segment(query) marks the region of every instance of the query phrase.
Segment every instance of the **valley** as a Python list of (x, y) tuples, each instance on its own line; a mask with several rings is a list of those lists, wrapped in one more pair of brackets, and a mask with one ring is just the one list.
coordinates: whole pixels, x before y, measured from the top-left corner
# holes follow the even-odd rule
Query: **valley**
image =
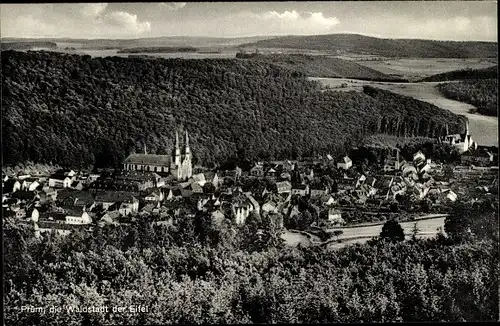
[(476, 114), (471, 114), (470, 111), (475, 107), (466, 103), (448, 99), (434, 87), (440, 82), (420, 82), (416, 83), (378, 82), (339, 78), (318, 78), (312, 77), (309, 79), (319, 81), (327, 90), (344, 91), (354, 91), (363, 92), (363, 86), (371, 86), (386, 90), (398, 94), (411, 97), (422, 101), (427, 102), (454, 113), (468, 118), (471, 132), (474, 138), (480, 145), (491, 146), (498, 146), (498, 119), (495, 117)]

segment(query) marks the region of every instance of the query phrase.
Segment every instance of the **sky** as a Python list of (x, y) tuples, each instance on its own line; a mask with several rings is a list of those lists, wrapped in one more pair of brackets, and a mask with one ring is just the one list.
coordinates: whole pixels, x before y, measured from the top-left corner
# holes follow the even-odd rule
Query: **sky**
[(219, 2), (111, 3), (5, 4), (0, 5), (1, 37), (41, 38), (46, 37), (94, 38), (132, 38), (166, 36), (195, 36), (230, 37), (333, 34), (338, 33), (353, 33), (386, 38), (410, 38), (464, 41), (497, 41), (497, 1), (360, 1), (314, 2)]

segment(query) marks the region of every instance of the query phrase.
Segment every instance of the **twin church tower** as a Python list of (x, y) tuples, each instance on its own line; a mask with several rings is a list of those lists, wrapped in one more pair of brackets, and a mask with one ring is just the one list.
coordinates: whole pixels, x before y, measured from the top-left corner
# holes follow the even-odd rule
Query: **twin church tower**
[(175, 146), (172, 152), (172, 155), (165, 155), (147, 154), (146, 149), (144, 154), (130, 154), (123, 163), (123, 169), (130, 171), (168, 172), (176, 178), (176, 180), (181, 181), (188, 179), (192, 176), (192, 155), (189, 144), (189, 136), (186, 130), (185, 137), (184, 150), (181, 152), (178, 132), (176, 132)]

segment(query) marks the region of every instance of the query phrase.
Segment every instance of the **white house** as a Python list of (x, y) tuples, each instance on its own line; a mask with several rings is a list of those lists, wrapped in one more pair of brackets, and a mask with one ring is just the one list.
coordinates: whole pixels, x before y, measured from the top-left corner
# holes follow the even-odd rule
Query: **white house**
[(451, 201), (454, 202), (457, 200), (457, 194), (455, 193), (451, 190), (450, 189), (446, 197), (447, 198)]
[(49, 177), (49, 187), (54, 188), (68, 188), (72, 185), (72, 181), (71, 177), (63, 175), (53, 175)]
[(278, 193), (282, 193), (291, 192), (292, 188), (291, 183), (288, 181), (285, 181), (281, 182), (277, 182), (276, 185), (277, 191)]
[(344, 224), (345, 222), (342, 217), (341, 215), (341, 211), (338, 210), (333, 208), (329, 208), (331, 209), (328, 209), (328, 216), (327, 214), (328, 221), (332, 222), (336, 224)]
[(87, 212), (83, 211), (80, 213), (77, 211), (73, 212), (70, 212), (65, 216), (66, 224), (91, 224), (92, 220), (90, 216), (89, 216)]
[(345, 170), (348, 170), (352, 165), (352, 160), (347, 156), (346, 156), (342, 158), (340, 162), (337, 163), (337, 168), (341, 168)]

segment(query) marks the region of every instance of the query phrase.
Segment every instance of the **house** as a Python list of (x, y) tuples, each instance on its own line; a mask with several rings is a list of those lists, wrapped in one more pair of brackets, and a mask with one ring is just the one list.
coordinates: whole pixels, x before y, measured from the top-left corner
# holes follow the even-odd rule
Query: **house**
[(133, 196), (122, 201), (121, 201), (118, 211), (119, 211), (121, 215), (126, 216), (132, 213), (134, 213), (138, 212), (139, 203), (138, 199)]
[(38, 222), (39, 218), (40, 215), (38, 210), (35, 208), (31, 208), (26, 212), (26, 216), (30, 221), (37, 222)]
[(320, 201), (322, 205), (327, 206), (335, 205), (338, 202), (332, 197), (334, 196), (328, 195), (323, 195), (322, 197), (321, 195)]
[(208, 182), (212, 183), (216, 190), (217, 189), (218, 189), (220, 184), (218, 183), (220, 182), (218, 174), (214, 172), (210, 172), (210, 171), (208, 172), (204, 172), (204, 174), (206, 182)]
[(69, 188), (71, 185), (73, 180), (70, 176), (63, 174), (52, 174), (49, 178), (49, 187), (56, 188)]
[(91, 211), (95, 206), (95, 201), (91, 193), (89, 192), (83, 191), (74, 195), (75, 200), (74, 198), (73, 206), (80, 207), (85, 207), (86, 211)]
[(366, 176), (362, 174), (357, 180), (355, 186), (355, 188), (357, 188), (363, 184), (364, 184), (365, 180), (366, 180)]
[(251, 176), (260, 177), (264, 176), (264, 172), (263, 165), (259, 164), (256, 164), (255, 166), (250, 169), (250, 174)]
[(260, 209), (259, 205), (256, 200), (252, 197), (250, 193), (241, 194), (234, 196), (231, 205), (231, 210), (237, 224), (244, 224), (247, 218), (251, 212), (255, 212), (256, 214), (260, 214)]
[(143, 198), (146, 201), (159, 202), (163, 200), (164, 198), (163, 192), (160, 190), (156, 190), (151, 192)]
[(21, 185), (21, 189), (28, 191), (33, 191), (37, 189), (40, 184), (37, 178), (27, 178), (23, 180)]
[(453, 202), (455, 202), (457, 199), (457, 194), (455, 193), (451, 190), (449, 190), (446, 196), (446, 198)]
[(334, 208), (329, 208), (322, 212), (322, 214), (325, 218), (326, 216), (326, 219), (334, 224), (338, 224), (340, 225), (345, 224), (345, 222), (342, 217), (342, 212)]
[(203, 189), (201, 185), (195, 182), (194, 182), (190, 184), (190, 186), (185, 188), (186, 190), (190, 190), (193, 193), (203, 193)]
[(277, 171), (273, 168), (272, 167), (268, 169), (265, 174), (266, 177), (275, 178), (277, 175)]
[(337, 163), (337, 168), (347, 170), (351, 167), (352, 167), (352, 161), (348, 156), (344, 156), (341, 160), (341, 161)]
[(98, 223), (98, 226), (102, 227), (105, 225), (116, 225), (118, 224), (118, 220), (120, 216), (120, 213), (117, 211), (111, 211), (113, 212), (108, 212), (102, 216)]
[(203, 187), (206, 182), (205, 175), (202, 173), (198, 173), (200, 174), (195, 174), (191, 177), (193, 181), (193, 183), (197, 183), (199, 186)]
[(219, 225), (225, 220), (225, 216), (221, 210), (220, 209), (213, 211), (211, 214), (212, 222), (217, 225)]
[[(110, 191), (105, 191), (96, 193), (95, 201), (96, 205), (102, 205), (103, 209), (106, 210), (110, 207), (116, 203), (127, 202), (133, 202), (135, 198), (132, 193), (128, 192)], [(138, 200), (136, 205), (134, 205), (134, 212), (138, 211)]]
[(83, 183), (80, 181), (73, 181), (70, 186), (72, 189), (79, 190), (81, 191), (83, 188)]
[(309, 191), (309, 186), (307, 185), (297, 185), (293, 187), (291, 192), (293, 196), (294, 195), (304, 196), (308, 195)]
[(262, 212), (265, 213), (278, 213), (278, 208), (276, 202), (272, 201), (268, 201), (262, 205)]
[(54, 219), (58, 220), (62, 220), (67, 224), (91, 224), (92, 220), (90, 216), (83, 208), (79, 207), (77, 208), (74, 207), (70, 208), (66, 208), (64, 209), (64, 213), (57, 213), (53, 215)]
[(419, 166), (426, 163), (426, 159), (424, 154), (419, 150), (418, 152), (413, 155), (413, 162), (418, 166)]
[(324, 195), (328, 194), (329, 190), (327, 186), (323, 185), (316, 185), (310, 187), (310, 192), (311, 198), (318, 198)]
[(281, 181), (283, 182), (278, 182), (276, 183), (277, 193), (284, 193), (291, 192), (292, 188), (292, 186), (290, 182), (288, 181)]

